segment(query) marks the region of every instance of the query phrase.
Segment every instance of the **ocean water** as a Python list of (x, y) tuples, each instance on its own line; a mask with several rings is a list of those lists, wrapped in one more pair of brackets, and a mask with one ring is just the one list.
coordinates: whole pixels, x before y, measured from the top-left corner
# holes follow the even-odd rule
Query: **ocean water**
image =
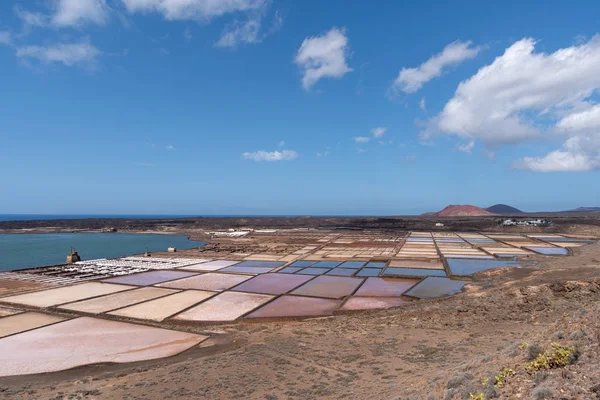
[(69, 219), (114, 219), (169, 219), (195, 217), (191, 215), (178, 215), (156, 214), (138, 214), (140, 215), (132, 214), (0, 214), (0, 221), (31, 221), (46, 220)]
[(0, 234), (0, 271), (29, 268), (34, 267), (63, 264), (72, 246), (78, 252), (83, 261), (98, 258), (112, 258), (129, 255), (143, 253), (147, 250), (151, 252), (160, 251), (166, 251), (168, 247), (175, 247), (180, 250), (204, 246), (205, 242), (187, 240), (187, 236), (183, 235), (159, 234), (101, 233), (51, 233), (49, 234)]

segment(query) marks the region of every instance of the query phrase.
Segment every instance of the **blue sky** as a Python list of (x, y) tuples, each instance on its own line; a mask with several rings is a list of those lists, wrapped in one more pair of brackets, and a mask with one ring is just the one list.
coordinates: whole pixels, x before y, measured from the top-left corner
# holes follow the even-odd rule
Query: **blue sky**
[(0, 2), (0, 66), (2, 74), (0, 96), (0, 171), (5, 195), (0, 197), (0, 213), (273, 214), (336, 214), (391, 215), (435, 211), (449, 204), (490, 205), (503, 202), (527, 210), (554, 210), (600, 205), (600, 108), (597, 104), (600, 82), (600, 39), (596, 17), (600, 11), (597, 1), (578, 2), (577, 7), (559, 1), (508, 1), (496, 4), (468, 1), (450, 5), (437, 2), (395, 2), (256, 0), (11, 0)]

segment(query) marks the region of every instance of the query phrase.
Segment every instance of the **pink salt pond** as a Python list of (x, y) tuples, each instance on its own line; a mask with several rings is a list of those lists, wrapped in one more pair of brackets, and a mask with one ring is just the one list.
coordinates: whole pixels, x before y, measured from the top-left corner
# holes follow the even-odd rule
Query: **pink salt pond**
[(340, 300), (325, 299), (306, 297), (284, 295), (248, 315), (246, 318), (254, 319), (259, 318), (283, 318), (304, 317), (331, 316), (341, 303)]
[(205, 322), (218, 322), (233, 321), (251, 311), (273, 299), (273, 296), (261, 294), (247, 293), (229, 291), (220, 294), (174, 317), (175, 320), (179, 320)]
[(363, 281), (363, 279), (347, 277), (323, 276), (319, 276), (315, 278), (292, 292), (292, 294), (305, 296), (329, 298), (336, 299), (345, 297), (353, 293), (356, 289)]
[(78, 318), (18, 334), (0, 340), (0, 353), (3, 361), (0, 365), (0, 376), (9, 376), (52, 372), (95, 363), (122, 363), (161, 358), (175, 355), (206, 340), (206, 336), (126, 323), (86, 317)]
[(205, 273), (207, 274), (198, 275), (186, 278), (159, 284), (156, 286), (178, 289), (190, 289), (214, 291), (221, 291), (226, 290), (243, 282), (251, 278), (250, 276), (244, 275), (225, 274), (215, 273)]
[(309, 281), (313, 277), (304, 275), (297, 275), (273, 273), (271, 274), (265, 274), (257, 276), (237, 286), (234, 290), (236, 291), (271, 294), (284, 294)]

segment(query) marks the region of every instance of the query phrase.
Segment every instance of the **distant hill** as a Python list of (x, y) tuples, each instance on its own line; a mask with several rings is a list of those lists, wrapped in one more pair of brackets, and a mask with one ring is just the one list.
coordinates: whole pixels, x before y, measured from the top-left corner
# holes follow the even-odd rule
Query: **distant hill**
[(495, 214), (488, 211), (482, 208), (471, 205), (450, 205), (442, 210), (434, 214), (434, 216), (444, 217), (463, 216), (491, 216)]
[(600, 212), (600, 207), (580, 207), (573, 210), (569, 210), (568, 212)]
[(507, 215), (523, 214), (523, 211), (511, 206), (503, 204), (497, 204), (492, 206), (485, 209), (486, 210), (494, 214)]
[(436, 212), (424, 212), (426, 213), (422, 213), (421, 216), (435, 216), (436, 214)]

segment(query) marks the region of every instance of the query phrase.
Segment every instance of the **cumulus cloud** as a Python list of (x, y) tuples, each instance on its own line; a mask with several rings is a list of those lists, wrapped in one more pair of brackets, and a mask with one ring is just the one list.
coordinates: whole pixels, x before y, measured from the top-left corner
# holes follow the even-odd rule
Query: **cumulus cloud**
[(422, 111), (426, 111), (426, 100), (424, 96), (420, 101), (419, 104), (419, 106)]
[(55, 14), (52, 17), (52, 24), (59, 27), (78, 26), (87, 23), (104, 24), (106, 21), (108, 10), (109, 10), (105, 0), (58, 0)]
[(370, 131), (374, 138), (381, 138), (387, 132), (387, 128), (383, 127), (378, 127), (371, 129), (371, 131)]
[(446, 46), (441, 53), (436, 54), (416, 68), (402, 68), (392, 87), (394, 91), (402, 91), (406, 93), (413, 93), (419, 90), (425, 83), (441, 75), (446, 67), (457, 65), (466, 60), (474, 58), (480, 52), (481, 48), (476, 46), (473, 48), (471, 40), (466, 42), (456, 41)]
[(346, 60), (349, 51), (348, 40), (343, 30), (334, 27), (324, 35), (305, 38), (296, 55), (295, 62), (303, 71), (303, 75), (302, 82), (304, 89), (309, 90), (322, 78), (340, 78), (352, 70), (347, 64)]
[(260, 150), (262, 151), (250, 152), (246, 152), (241, 155), (243, 159), (255, 161), (259, 162), (264, 161), (288, 161), (296, 159), (298, 157), (298, 153), (292, 150), (287, 150), (275, 151), (269, 152)]
[(358, 137), (354, 137), (354, 141), (357, 143), (366, 143), (370, 141), (372, 139), (369, 137), (360, 136)]
[(192, 20), (205, 21), (228, 13), (241, 12), (259, 9), (267, 4), (268, 0), (121, 0), (129, 12), (143, 12), (147, 13), (152, 12), (160, 13), (166, 20)]
[(16, 54), (19, 59), (34, 59), (46, 64), (61, 63), (67, 66), (79, 66), (92, 63), (101, 53), (99, 50), (87, 41), (83, 41), (78, 43), (57, 44), (46, 46), (26, 46), (18, 48)]
[(562, 118), (556, 125), (557, 129), (568, 132), (584, 132), (592, 130), (600, 130), (600, 105), (595, 105), (581, 111), (572, 113)]
[[(598, 137), (594, 138), (589, 138), (573, 137), (568, 139), (560, 150), (553, 151), (542, 157), (525, 157), (512, 165), (516, 168), (523, 169), (539, 172), (556, 172), (560, 171), (571, 172), (576, 172), (596, 170), (600, 169), (600, 140)], [(584, 146), (592, 144), (591, 149)], [(595, 143), (590, 143), (590, 141), (595, 141)]]
[(600, 150), (600, 106), (593, 104), (593, 97), (600, 87), (600, 36), (596, 36), (588, 41), (550, 53), (535, 52), (535, 40), (528, 38), (521, 39), (509, 47), (489, 65), (482, 67), (475, 75), (460, 83), (453, 97), (445, 106), (442, 112), (431, 120), (428, 132), (433, 131), (456, 135), (469, 140), (481, 140), (490, 150), (500, 145), (520, 143), (527, 140), (564, 135), (566, 141), (562, 148), (543, 157), (527, 157), (515, 163), (516, 167), (540, 171), (577, 171), (597, 169)]

